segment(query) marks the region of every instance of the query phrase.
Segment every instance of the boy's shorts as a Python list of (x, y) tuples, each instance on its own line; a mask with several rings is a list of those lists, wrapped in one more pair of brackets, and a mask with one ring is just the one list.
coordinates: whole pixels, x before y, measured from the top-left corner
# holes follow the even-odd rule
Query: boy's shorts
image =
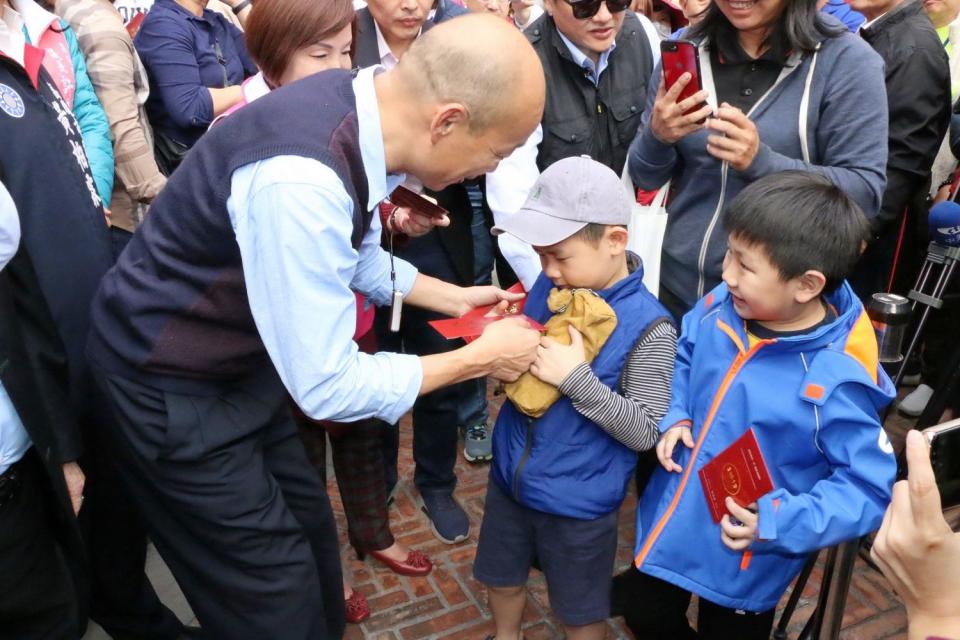
[(593, 520), (580, 520), (541, 512), (523, 506), (504, 493), (491, 478), (488, 484), (485, 508), (474, 566), (473, 575), (479, 582), (492, 587), (512, 587), (524, 585), (535, 559), (545, 575), (551, 608), (559, 620), (569, 626), (580, 626), (604, 620), (609, 617), (611, 584), (617, 545), (617, 511)]

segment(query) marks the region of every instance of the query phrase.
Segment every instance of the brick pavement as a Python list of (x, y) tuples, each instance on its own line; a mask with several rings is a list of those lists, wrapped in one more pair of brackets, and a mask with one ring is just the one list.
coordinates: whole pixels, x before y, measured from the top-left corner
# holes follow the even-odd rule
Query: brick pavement
[[(344, 544), (344, 568), (352, 573), (355, 586), (369, 598), (373, 615), (363, 625), (349, 625), (346, 639), (397, 640), (435, 639), (452, 640), (481, 640), (493, 630), (484, 587), (472, 579), (471, 570), (482, 513), (489, 465), (470, 465), (460, 456), (457, 465), (459, 483), (457, 494), (471, 519), (471, 538), (464, 543), (448, 546), (435, 539), (425, 518), (415, 506), (416, 491), (412, 484), (411, 432), (408, 417), (402, 425), (400, 461), (401, 485), (391, 514), (392, 528), (400, 542), (429, 554), (435, 565), (433, 572), (427, 578), (408, 578), (395, 575), (375, 560), (358, 561), (349, 547)], [(904, 609), (883, 578), (858, 560), (845, 612), (841, 637), (846, 640), (869, 640), (906, 637), (906, 619)], [(524, 623), (524, 635), (527, 640), (552, 640), (563, 636), (559, 623), (551, 614), (543, 575), (533, 570), (530, 575)], [(628, 566), (632, 554), (635, 498), (629, 495), (621, 512), (618, 557), (618, 569)], [(790, 628), (790, 637), (795, 638), (809, 616), (816, 601), (821, 574), (818, 566), (808, 583)], [(632, 638), (618, 619), (608, 622), (610, 640)], [(341, 531), (346, 530), (335, 482), (331, 482), (331, 492)], [(891, 430), (892, 437), (897, 440), (904, 427), (903, 421), (894, 419)], [(500, 399), (493, 398), (491, 410), (499, 405)]]

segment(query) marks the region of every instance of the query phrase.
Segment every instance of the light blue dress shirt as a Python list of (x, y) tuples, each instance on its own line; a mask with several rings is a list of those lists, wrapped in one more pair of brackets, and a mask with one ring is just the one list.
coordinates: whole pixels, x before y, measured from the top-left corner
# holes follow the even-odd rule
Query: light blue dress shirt
[[(2, 384), (0, 384), (0, 474), (6, 472), (10, 465), (20, 460), (32, 444), (22, 422)], [(14, 202), (4, 186), (0, 182), (0, 270), (2, 270), (17, 251), (20, 237), (20, 228), (18, 215)]]
[(596, 65), (592, 60), (588, 57), (571, 41), (558, 29), (557, 32), (560, 37), (568, 49), (575, 63), (588, 72), (589, 72), (591, 81), (598, 86), (600, 76), (607, 67), (609, 63), (609, 57), (616, 47), (616, 41), (613, 41), (611, 45), (606, 51), (602, 52)]
[[(367, 354), (359, 352), (353, 337), (356, 325), (355, 290), (379, 306), (391, 303), (390, 256), (380, 247), (381, 223), (376, 213), (358, 251), (352, 248), (353, 204), (342, 182), (332, 169), (313, 159), (297, 156), (279, 156), (243, 166), (233, 173), (227, 206), (241, 254), (248, 298), (258, 332), (289, 393), (310, 418), (347, 421), (376, 417), (393, 424), (412, 407), (422, 383), (423, 369), (417, 356), (389, 353)], [(368, 210), (373, 210), (406, 177), (401, 174), (387, 175), (379, 110), (373, 84), (373, 75), (383, 69), (373, 67), (360, 71), (353, 83), (358, 111), (360, 149), (369, 187)], [(406, 296), (412, 287), (418, 271), (399, 257), (396, 261), (396, 287)]]

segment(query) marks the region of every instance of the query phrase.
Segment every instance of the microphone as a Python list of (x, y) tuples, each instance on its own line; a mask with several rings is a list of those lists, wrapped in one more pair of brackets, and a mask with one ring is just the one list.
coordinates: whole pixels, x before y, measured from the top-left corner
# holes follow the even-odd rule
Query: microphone
[(929, 210), (928, 224), (931, 241), (947, 247), (960, 247), (960, 204), (950, 201), (945, 201), (935, 205)]

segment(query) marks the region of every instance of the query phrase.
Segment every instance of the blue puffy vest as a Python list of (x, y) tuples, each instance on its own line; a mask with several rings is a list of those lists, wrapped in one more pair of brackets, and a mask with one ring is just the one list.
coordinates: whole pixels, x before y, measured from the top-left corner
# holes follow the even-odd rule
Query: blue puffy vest
[[(568, 397), (561, 397), (541, 418), (535, 419), (520, 413), (510, 401), (505, 402), (499, 414), (493, 434), (493, 463), (490, 476), (503, 490), (524, 506), (544, 512), (585, 520), (595, 519), (618, 509), (623, 500), (637, 461), (637, 454), (611, 437), (600, 427), (577, 411)], [(612, 389), (618, 389), (620, 375), (628, 355), (654, 322), (671, 316), (642, 284), (643, 267), (638, 267), (633, 273), (608, 289), (597, 292), (616, 311), (617, 326), (590, 367), (601, 381)], [(553, 284), (542, 272), (528, 296), (524, 313), (544, 324), (552, 315), (546, 302)]]

